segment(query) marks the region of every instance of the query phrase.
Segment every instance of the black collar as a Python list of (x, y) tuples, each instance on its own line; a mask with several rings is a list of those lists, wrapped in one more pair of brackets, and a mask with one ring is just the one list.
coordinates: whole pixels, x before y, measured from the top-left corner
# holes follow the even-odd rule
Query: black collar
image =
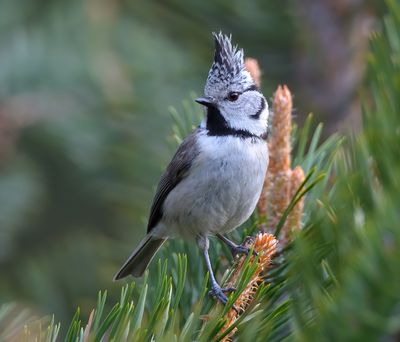
[(231, 136), (238, 137), (243, 139), (248, 138), (266, 140), (267, 136), (267, 131), (260, 136), (252, 133), (246, 130), (238, 129), (233, 128), (229, 127), (225, 119), (220, 112), (218, 108), (214, 107), (207, 107), (207, 122), (206, 127), (207, 131), (207, 135), (212, 136)]

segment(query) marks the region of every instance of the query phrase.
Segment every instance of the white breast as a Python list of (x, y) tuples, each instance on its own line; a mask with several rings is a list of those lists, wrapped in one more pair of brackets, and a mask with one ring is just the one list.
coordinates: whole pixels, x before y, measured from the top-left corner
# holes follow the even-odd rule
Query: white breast
[(200, 153), (190, 168), (189, 175), (173, 189), (166, 199), (163, 208), (164, 215), (160, 227), (165, 235), (194, 236), (200, 234), (209, 234), (222, 233), (234, 229), (248, 219), (254, 210), (260, 195), (268, 163), (268, 155), (266, 143), (258, 139), (242, 138), (227, 136), (217, 137), (200, 134), (198, 141)]

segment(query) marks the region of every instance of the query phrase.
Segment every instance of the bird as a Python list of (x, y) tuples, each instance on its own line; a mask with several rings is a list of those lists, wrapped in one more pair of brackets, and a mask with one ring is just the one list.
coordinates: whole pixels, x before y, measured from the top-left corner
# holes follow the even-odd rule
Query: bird
[(226, 244), (234, 255), (240, 253), (249, 254), (249, 249), (230, 240), (224, 234), (236, 229), (248, 219), (255, 209), (261, 193), (268, 165), (268, 148), (266, 143), (269, 111), (266, 99), (245, 67), (243, 50), (232, 44), (232, 36), (220, 33), (213, 33), (215, 45), (214, 59), (204, 87), (204, 95), (194, 100), (204, 108), (204, 117), (199, 126), (183, 140), (161, 178), (150, 211), (147, 228), (147, 234), (114, 277), (114, 281), (131, 275), (138, 277), (142, 276), (155, 254), (168, 238), (180, 238), (195, 241), (201, 250), (209, 276), (211, 288), (209, 294), (224, 304), (228, 301), (227, 294), (234, 289), (221, 287), (215, 277), (209, 255), (209, 237), (216, 236)]

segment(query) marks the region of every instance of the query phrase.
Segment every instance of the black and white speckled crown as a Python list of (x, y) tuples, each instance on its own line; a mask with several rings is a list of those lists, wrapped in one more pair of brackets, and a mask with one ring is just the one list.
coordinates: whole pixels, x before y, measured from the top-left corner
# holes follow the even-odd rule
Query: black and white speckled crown
[(234, 86), (236, 90), (246, 89), (248, 87), (254, 84), (254, 81), (247, 70), (245, 68), (244, 63), (243, 50), (238, 48), (237, 46), (233, 46), (231, 40), (231, 36), (223, 35), (221, 32), (217, 34), (213, 33), (215, 44), (215, 48), (214, 61), (210, 70), (208, 76), (205, 88), (205, 95), (210, 96), (226, 89), (231, 86)]

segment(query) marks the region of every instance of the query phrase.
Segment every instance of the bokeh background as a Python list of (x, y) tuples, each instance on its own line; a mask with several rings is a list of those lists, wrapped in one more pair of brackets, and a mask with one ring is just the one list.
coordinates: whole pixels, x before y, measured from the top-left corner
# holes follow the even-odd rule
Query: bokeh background
[(287, 83), (295, 96), (296, 119), (300, 125), (308, 112), (314, 112), (317, 120), (325, 123), (325, 134), (349, 128), (357, 130), (360, 117), (356, 91), (363, 77), (369, 33), (375, 29), (384, 8), (381, 0), (284, 0), (280, 1), (250, 0), (185, 1), (49, 0), (1, 0), (0, 7), (0, 302), (16, 302), (40, 315), (54, 313), (59, 321), (68, 321), (78, 304), (85, 316), (93, 306), (99, 289), (108, 289), (111, 298), (119, 296), (120, 284), (112, 283), (112, 276), (145, 232), (147, 213), (161, 172), (173, 153), (170, 106), (182, 113), (191, 105), (193, 94), (201, 94), (213, 54), (212, 30), (230, 33), (248, 56), (257, 58), (263, 70), (263, 92), (270, 98), (278, 84)]

